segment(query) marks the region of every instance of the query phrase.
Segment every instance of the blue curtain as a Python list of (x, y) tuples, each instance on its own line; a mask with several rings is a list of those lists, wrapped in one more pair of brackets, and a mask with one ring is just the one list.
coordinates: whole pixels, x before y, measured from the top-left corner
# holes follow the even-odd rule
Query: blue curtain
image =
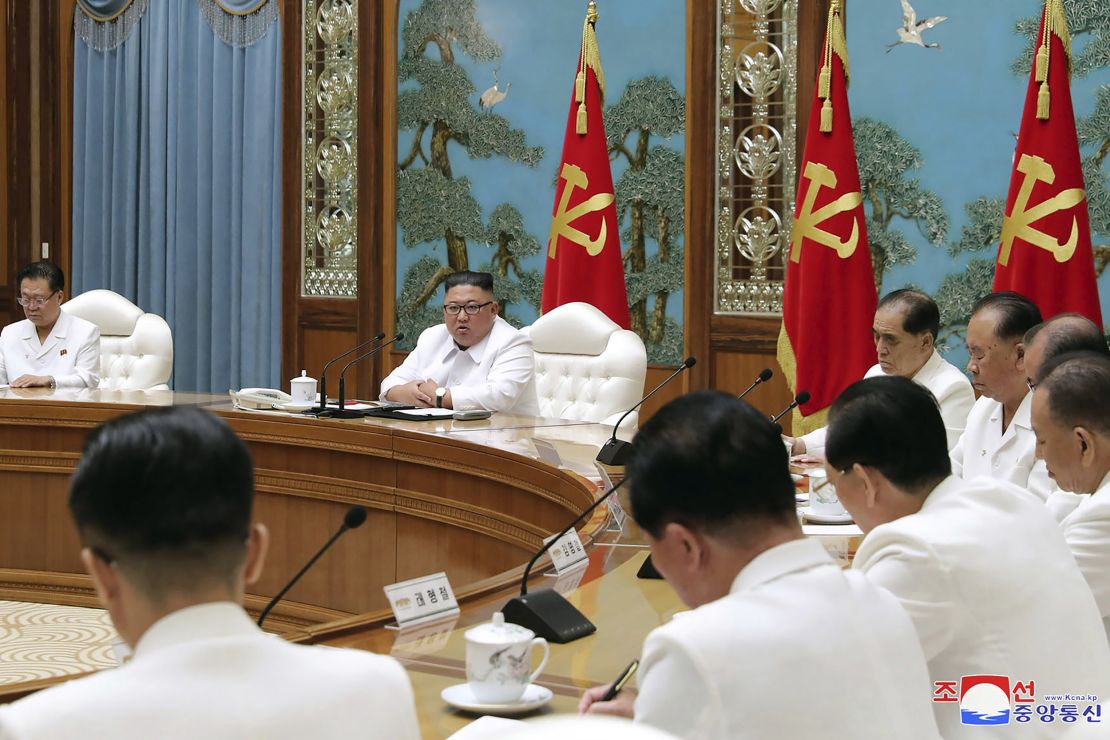
[(163, 315), (173, 331), (175, 352), (174, 389), (221, 392), (243, 386), (280, 387), (280, 200), (281, 188), (280, 111), (281, 35), (276, 21), (259, 41), (238, 49), (215, 35), (194, 0), (154, 0), (123, 43), (107, 52), (92, 49), (76, 34), (74, 51), (73, 200), (73, 293), (104, 287), (123, 294), (147, 311)]

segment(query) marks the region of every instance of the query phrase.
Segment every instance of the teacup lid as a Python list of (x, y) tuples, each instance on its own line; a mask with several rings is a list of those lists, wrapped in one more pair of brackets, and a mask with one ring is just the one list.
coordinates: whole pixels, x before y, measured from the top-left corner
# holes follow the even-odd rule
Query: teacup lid
[(466, 631), (465, 638), (469, 641), (490, 644), (499, 644), (529, 640), (535, 636), (532, 631), (519, 625), (505, 622), (503, 613), (499, 611), (493, 614), (491, 622), (478, 625)]
[(293, 378), (290, 382), (307, 382), (316, 383), (316, 379), (308, 376), (306, 370), (302, 370), (301, 375), (298, 377)]

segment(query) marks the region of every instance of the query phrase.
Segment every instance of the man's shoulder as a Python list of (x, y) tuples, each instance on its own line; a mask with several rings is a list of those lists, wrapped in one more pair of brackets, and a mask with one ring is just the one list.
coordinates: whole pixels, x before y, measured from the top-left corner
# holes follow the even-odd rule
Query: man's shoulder
[(938, 355), (939, 361), (934, 372), (926, 384), (935, 394), (937, 390), (952, 389), (965, 389), (968, 393), (973, 395), (973, 389), (967, 376), (957, 367)]
[(0, 331), (0, 338), (7, 339), (22, 336), (27, 328), (32, 323), (28, 320), (24, 319), (9, 324), (5, 326)]
[(61, 315), (67, 316), (69, 330), (82, 336), (87, 336), (94, 333), (99, 336), (100, 330), (99, 326), (83, 318), (62, 311)]
[(439, 343), (450, 337), (446, 324), (440, 323), (422, 330), (417, 340), (417, 347)]

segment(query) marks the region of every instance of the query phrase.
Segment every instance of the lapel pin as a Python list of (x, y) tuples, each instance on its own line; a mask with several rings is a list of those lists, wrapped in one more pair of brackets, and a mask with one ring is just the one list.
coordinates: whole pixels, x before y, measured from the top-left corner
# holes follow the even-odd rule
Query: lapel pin
[(67, 349), (63, 348), (62, 350), (61, 348), (60, 355), (58, 356), (63, 356), (67, 354)]

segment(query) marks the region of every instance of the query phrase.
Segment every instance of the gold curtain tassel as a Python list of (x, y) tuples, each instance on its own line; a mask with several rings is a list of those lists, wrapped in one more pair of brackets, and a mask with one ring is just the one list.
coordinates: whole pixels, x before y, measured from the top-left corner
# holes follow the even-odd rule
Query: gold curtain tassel
[(1040, 120), (1046, 120), (1049, 118), (1050, 104), (1050, 94), (1048, 81), (1045, 81), (1040, 84), (1037, 100), (1036, 118)]
[(827, 99), (830, 97), (830, 93), (831, 71), (830, 66), (826, 65), (820, 69), (818, 84), (818, 95), (820, 98)]
[(1035, 80), (1038, 82), (1044, 82), (1047, 80), (1049, 56), (1049, 48), (1046, 46), (1040, 46), (1037, 51), (1036, 56), (1036, 71)]
[(578, 107), (576, 119), (576, 134), (587, 134), (587, 115), (585, 103), (580, 103)]
[(833, 108), (830, 100), (826, 99), (823, 104), (820, 115), (820, 122), (819, 131), (825, 133), (832, 132)]
[(584, 71), (580, 71), (577, 75), (575, 81), (575, 102), (579, 103), (583, 103), (585, 95), (585, 89), (586, 79)]

